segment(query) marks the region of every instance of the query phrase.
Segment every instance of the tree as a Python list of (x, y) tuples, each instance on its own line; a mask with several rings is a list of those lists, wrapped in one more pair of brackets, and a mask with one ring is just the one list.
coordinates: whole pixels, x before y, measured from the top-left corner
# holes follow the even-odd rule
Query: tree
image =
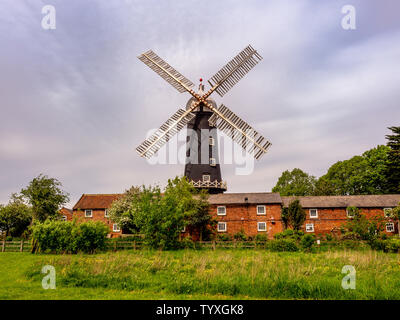
[(58, 217), (58, 211), (63, 205), (69, 201), (69, 194), (61, 190), (62, 184), (57, 179), (51, 178), (42, 174), (32, 180), (26, 188), (21, 190), (21, 193), (27, 201), (31, 204), (33, 212), (34, 218), (41, 222), (45, 221), (48, 218), (54, 218)]
[(300, 230), (302, 226), (306, 219), (306, 215), (305, 211), (302, 207), (299, 200), (297, 199), (292, 201), (291, 201), (288, 207), (287, 213), (287, 217), (288, 223), (294, 230)]
[(5, 231), (5, 236), (11, 235), (14, 236), (21, 236), (31, 223), (32, 217), (32, 212), (30, 207), (25, 204), (20, 196), (13, 194), (9, 202), (6, 206), (0, 206), (0, 229)]
[(200, 235), (207, 233), (212, 222), (212, 218), (208, 211), (208, 207), (207, 196), (204, 192), (198, 193), (194, 187), (187, 181), (186, 177), (177, 178), (169, 180), (163, 194), (159, 186), (151, 187), (142, 186), (141, 188), (134, 187), (127, 191), (121, 199), (114, 201), (109, 211), (111, 220), (127, 228), (133, 233), (140, 233), (145, 236), (145, 240), (151, 247), (158, 248), (171, 249), (177, 247), (181, 232), (185, 226), (190, 228), (199, 230)]
[(389, 127), (393, 134), (389, 135), (386, 135), (386, 139), (388, 140), (387, 145), (389, 149), (388, 154), (387, 168), (386, 172), (387, 184), (387, 193), (400, 193), (400, 127)]
[(365, 152), (360, 156), (355, 156), (348, 160), (338, 161), (329, 168), (327, 173), (318, 179), (314, 194), (317, 195), (350, 195), (373, 194), (382, 194), (386, 192), (387, 179), (386, 175), (389, 147), (381, 145)]
[(281, 196), (290, 196), (294, 195), (296, 196), (300, 196), (313, 195), (315, 187), (316, 179), (315, 177), (304, 172), (300, 168), (296, 168), (291, 171), (286, 170), (282, 174), (274, 188), (273, 187), (272, 192), (279, 192)]
[(360, 212), (359, 208), (355, 207), (348, 207), (346, 212), (349, 212), (351, 217), (349, 217), (344, 227), (346, 231), (345, 237), (350, 235), (362, 240), (373, 241), (379, 237), (381, 233), (384, 229), (386, 222), (384, 218), (378, 215), (370, 218), (368, 218)]

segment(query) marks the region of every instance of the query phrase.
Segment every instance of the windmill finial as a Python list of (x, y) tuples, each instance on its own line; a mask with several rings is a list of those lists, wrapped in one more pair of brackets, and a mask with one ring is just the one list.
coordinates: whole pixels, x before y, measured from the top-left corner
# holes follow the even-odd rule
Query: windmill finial
[(201, 78), (198, 80), (200, 81), (198, 94), (202, 95), (204, 92), (204, 85), (202, 83), (203, 79)]

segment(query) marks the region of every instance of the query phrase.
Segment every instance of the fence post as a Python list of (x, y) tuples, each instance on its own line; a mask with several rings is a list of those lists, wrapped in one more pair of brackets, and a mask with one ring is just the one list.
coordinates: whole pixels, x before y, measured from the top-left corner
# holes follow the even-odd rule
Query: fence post
[(135, 251), (136, 249), (136, 240), (133, 241), (133, 247)]
[(4, 238), (2, 245), (2, 252), (5, 252), (5, 240)]
[(216, 250), (216, 242), (214, 239), (212, 245), (213, 250)]
[(23, 247), (24, 241), (25, 240), (21, 239), (20, 252), (23, 252)]
[(254, 240), (254, 247), (256, 250), (257, 246), (257, 240)]
[(117, 241), (114, 241), (114, 251), (117, 251)]

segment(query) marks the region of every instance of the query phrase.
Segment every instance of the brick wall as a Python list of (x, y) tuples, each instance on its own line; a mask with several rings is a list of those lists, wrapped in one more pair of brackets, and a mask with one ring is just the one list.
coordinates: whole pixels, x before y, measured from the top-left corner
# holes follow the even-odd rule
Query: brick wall
[(73, 213), (73, 217), (77, 219), (79, 222), (90, 221), (100, 221), (102, 222), (109, 227), (110, 232), (109, 235), (111, 237), (117, 237), (121, 235), (122, 233), (121, 231), (117, 232), (113, 232), (113, 223), (109, 218), (105, 217), (105, 209), (91, 209), (92, 211), (92, 217), (86, 217), (85, 214), (85, 210), (80, 209), (82, 210), (74, 210)]
[[(218, 205), (212, 205), (210, 208), (210, 212), (215, 219), (219, 222), (226, 222), (226, 232), (216, 232), (219, 233), (226, 233), (232, 235), (243, 230), (247, 236), (254, 236), (258, 234), (266, 234), (271, 240), (274, 234), (283, 230), (281, 218), (281, 204), (258, 204), (265, 206), (266, 211), (265, 214), (257, 214), (257, 204), (228, 204), (226, 205), (221, 205), (226, 207), (226, 215), (217, 215), (217, 209)], [(258, 222), (266, 222), (266, 231), (258, 231)]]

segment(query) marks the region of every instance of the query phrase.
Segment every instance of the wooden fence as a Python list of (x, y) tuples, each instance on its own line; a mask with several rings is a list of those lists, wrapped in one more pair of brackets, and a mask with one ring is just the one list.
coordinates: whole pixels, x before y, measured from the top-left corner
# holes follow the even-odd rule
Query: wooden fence
[(7, 241), (3, 240), (2, 242), (1, 240), (1, 247), (0, 251), (3, 252), (30, 252), (31, 250), (31, 242), (27, 240), (13, 241)]
[[(183, 243), (183, 247), (195, 249), (210, 249), (214, 250), (219, 249), (231, 249), (235, 248), (252, 249), (265, 249), (267, 241), (199, 241), (193, 242)], [(146, 246), (143, 240), (136, 240), (119, 238), (121, 239), (106, 239), (106, 251), (132, 250), (137, 250), (144, 249)], [(30, 252), (32, 247), (31, 246), (31, 240), (9, 241), (4, 240), (0, 242), (1, 247), (0, 252)]]

